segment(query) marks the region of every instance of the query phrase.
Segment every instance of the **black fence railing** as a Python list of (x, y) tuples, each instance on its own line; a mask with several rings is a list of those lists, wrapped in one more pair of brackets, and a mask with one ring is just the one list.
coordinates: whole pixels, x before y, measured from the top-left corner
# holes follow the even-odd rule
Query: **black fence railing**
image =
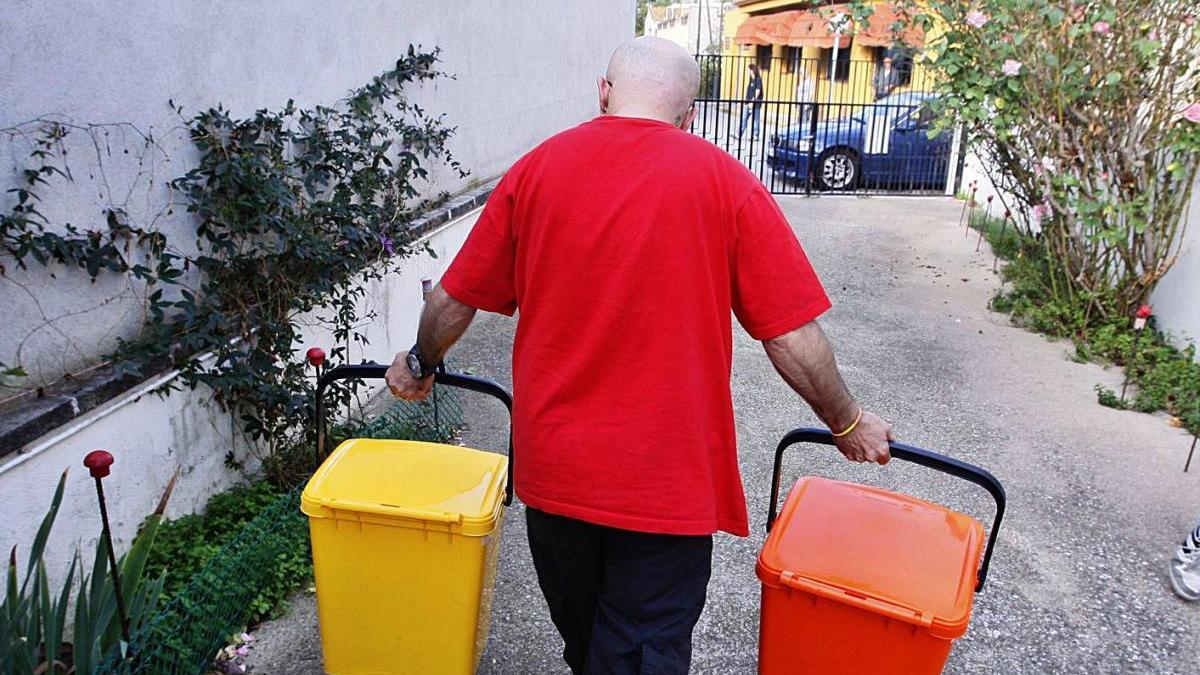
[[(691, 130), (728, 151), (754, 172), (772, 192), (786, 194), (824, 192), (942, 193), (958, 173), (955, 133), (936, 126), (927, 72), (901, 60), (889, 74), (876, 62), (847, 61), (843, 78), (839, 62), (826, 61), (823, 71), (821, 59), (758, 58), (751, 56), (701, 56), (701, 95), (697, 100), (698, 113)], [(755, 74), (749, 66), (755, 64), (761, 85), (751, 86)]]

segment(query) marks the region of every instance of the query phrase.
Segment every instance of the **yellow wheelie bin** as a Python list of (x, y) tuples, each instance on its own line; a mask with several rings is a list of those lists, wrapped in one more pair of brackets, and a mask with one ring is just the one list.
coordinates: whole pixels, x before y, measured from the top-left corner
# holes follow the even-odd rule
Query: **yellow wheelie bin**
[[(511, 434), (510, 457), (452, 445), (414, 441), (362, 439), (347, 440), (325, 459), (302, 492), (301, 509), (309, 518), (325, 671), (334, 675), (398, 674), (455, 675), (474, 673), (486, 644), (493, 584), (505, 505), (511, 504)], [(335, 368), (320, 378), (318, 386), (318, 451), (324, 453), (325, 439), (323, 393), (333, 380), (382, 377), (386, 367), (368, 364)], [(436, 382), (493, 395), (511, 409), (511, 397), (497, 382), (456, 373), (438, 372)]]

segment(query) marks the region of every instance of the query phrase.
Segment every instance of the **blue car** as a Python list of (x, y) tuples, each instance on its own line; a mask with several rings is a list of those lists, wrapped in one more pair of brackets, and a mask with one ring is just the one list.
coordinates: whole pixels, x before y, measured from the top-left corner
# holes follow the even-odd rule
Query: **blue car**
[(824, 190), (850, 190), (862, 185), (931, 189), (942, 189), (947, 177), (951, 134), (942, 131), (930, 138), (931, 126), (935, 118), (930, 105), (937, 95), (930, 92), (902, 92), (881, 99), (871, 104), (817, 106), (821, 117), (829, 110), (840, 117), (818, 121), (814, 129), (811, 121), (786, 128), (773, 136), (767, 162), (777, 176), (801, 182), (814, 180), (817, 188)]

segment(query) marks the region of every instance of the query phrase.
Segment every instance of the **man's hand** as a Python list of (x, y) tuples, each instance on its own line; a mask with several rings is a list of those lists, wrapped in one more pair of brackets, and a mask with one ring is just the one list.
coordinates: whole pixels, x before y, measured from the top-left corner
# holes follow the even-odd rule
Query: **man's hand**
[[(849, 393), (838, 370), (832, 349), (818, 322), (814, 320), (788, 333), (762, 342), (774, 366), (789, 385), (809, 403), (817, 414), (832, 430), (841, 431), (853, 423), (860, 409)], [(838, 448), (850, 461), (886, 464), (890, 459), (888, 441), (893, 439), (891, 424), (874, 414), (863, 409), (857, 424), (850, 433), (834, 440)]]
[(398, 398), (409, 401), (419, 401), (425, 399), (431, 392), (435, 379), (431, 376), (419, 381), (413, 377), (407, 366), (407, 352), (399, 352), (385, 373), (385, 380), (391, 393)]
[[(441, 364), (449, 348), (462, 336), (476, 313), (476, 309), (453, 298), (439, 284), (429, 293), (420, 319), (416, 344), (425, 364)], [(434, 382), (433, 376), (418, 380), (413, 377), (407, 365), (408, 352), (399, 352), (385, 373), (385, 380), (392, 394), (399, 398), (410, 401), (423, 400), (431, 393)]]
[(852, 432), (845, 436), (835, 439), (836, 446), (848, 460), (856, 462), (874, 462), (884, 466), (891, 459), (888, 442), (894, 440), (891, 424), (873, 413), (863, 410), (861, 419)]

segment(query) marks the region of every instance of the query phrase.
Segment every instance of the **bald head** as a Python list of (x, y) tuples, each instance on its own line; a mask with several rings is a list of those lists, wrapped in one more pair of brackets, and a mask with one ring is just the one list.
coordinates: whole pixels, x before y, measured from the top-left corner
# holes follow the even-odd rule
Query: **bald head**
[(700, 80), (700, 72), (696, 61), (682, 48), (673, 42), (653, 36), (643, 36), (626, 41), (615, 50), (610, 60), (605, 79), (601, 83), (601, 106), (603, 111), (616, 115), (645, 116), (657, 118), (678, 124), (687, 113), (698, 91)]

